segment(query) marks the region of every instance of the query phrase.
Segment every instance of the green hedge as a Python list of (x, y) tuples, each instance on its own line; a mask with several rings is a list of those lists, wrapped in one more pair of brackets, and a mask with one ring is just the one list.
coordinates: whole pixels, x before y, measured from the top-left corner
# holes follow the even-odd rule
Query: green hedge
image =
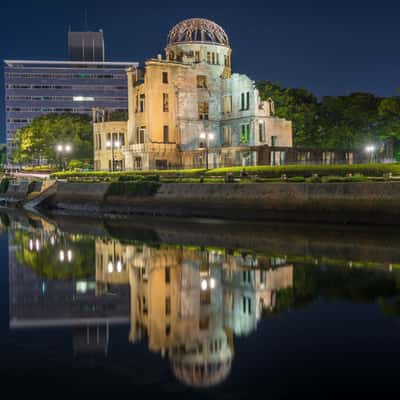
[(113, 172), (101, 171), (90, 171), (84, 172), (70, 171), (58, 172), (51, 174), (51, 178), (68, 179), (66, 178), (78, 177), (85, 178), (83, 177), (111, 178), (118, 181), (121, 177), (125, 177), (129, 180), (136, 180), (138, 176), (145, 177), (152, 176), (157, 176), (169, 178), (184, 177), (197, 177), (204, 173), (206, 169), (188, 169), (186, 170), (146, 170)]
[(119, 196), (123, 195), (132, 196), (154, 196), (161, 185), (161, 183), (152, 181), (133, 181), (131, 182), (112, 182), (109, 187), (107, 191), (106, 195), (114, 195)]
[(400, 163), (398, 164), (372, 164), (332, 165), (295, 165), (273, 166), (258, 166), (236, 167), (223, 168), (208, 170), (205, 175), (214, 175), (219, 174), (223, 175), (229, 173), (239, 176), (243, 170), (249, 175), (256, 175), (260, 177), (271, 178), (278, 178), (284, 175), (291, 177), (301, 176), (306, 178), (316, 174), (319, 176), (344, 176), (348, 174), (358, 174), (366, 176), (381, 176), (387, 173), (391, 173), (394, 175), (400, 175)]
[(352, 165), (297, 165), (275, 166), (258, 166), (236, 167), (222, 168), (206, 170), (202, 169), (178, 170), (137, 171), (109, 172), (100, 171), (78, 172), (69, 171), (54, 173), (50, 177), (63, 179), (72, 178), (95, 178), (100, 180), (104, 179), (126, 181), (140, 180), (175, 179), (195, 178), (204, 175), (210, 177), (223, 177), (230, 172), (236, 177), (240, 176), (243, 170), (250, 176), (256, 175), (260, 178), (280, 178), (283, 174), (288, 178), (301, 177), (308, 178), (315, 174), (319, 176), (328, 176), (343, 177), (349, 174), (356, 174), (371, 177), (377, 177), (389, 173), (396, 175), (400, 175), (400, 164), (354, 164)]
[(118, 177), (118, 181), (121, 182), (144, 181), (160, 182), (160, 175), (141, 175), (137, 174), (135, 175), (122, 175)]

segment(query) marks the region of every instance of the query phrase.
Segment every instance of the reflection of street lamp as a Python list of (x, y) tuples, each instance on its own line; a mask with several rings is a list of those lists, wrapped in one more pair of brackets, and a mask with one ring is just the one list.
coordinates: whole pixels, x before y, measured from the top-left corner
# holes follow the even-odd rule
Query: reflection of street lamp
[(113, 138), (112, 140), (107, 140), (106, 145), (106, 147), (110, 149), (111, 147), (112, 155), (112, 161), (111, 170), (113, 173), (114, 169), (114, 148), (118, 148), (117, 149), (120, 147), (120, 143), (117, 139), (115, 142)]
[(123, 268), (123, 264), (121, 260), (120, 259), (119, 255), (117, 256), (116, 257), (115, 242), (114, 240), (113, 245), (113, 254), (111, 258), (109, 255), (109, 261), (107, 265), (107, 270), (110, 274), (114, 272), (114, 268), (118, 273), (122, 272)]
[(65, 162), (64, 155), (71, 153), (72, 149), (72, 146), (69, 144), (59, 144), (56, 146), (56, 150), (59, 155), (60, 159), (60, 169), (64, 169), (65, 167)]
[(29, 250), (32, 251), (34, 250), (38, 252), (40, 249), (40, 243), (39, 239), (34, 239), (36, 240), (30, 239), (29, 242)]
[(67, 261), (70, 262), (72, 261), (72, 252), (69, 248), (67, 251), (61, 250), (59, 252), (59, 258), (60, 262), (64, 262), (65, 258), (65, 254), (66, 255)]
[(370, 161), (372, 164), (372, 162), (374, 158), (375, 146), (373, 145), (368, 145), (367, 147), (366, 145), (365, 151), (370, 154)]
[(204, 140), (205, 139), (206, 139), (205, 148), (206, 167), (207, 170), (208, 168), (208, 156), (209, 142), (213, 140), (214, 138), (214, 134), (212, 133), (205, 134), (204, 132), (200, 134), (200, 139)]
[(208, 278), (210, 279), (204, 278), (201, 281), (201, 289), (202, 291), (206, 291), (208, 288), (213, 289), (215, 288), (216, 284), (216, 283), (214, 278)]

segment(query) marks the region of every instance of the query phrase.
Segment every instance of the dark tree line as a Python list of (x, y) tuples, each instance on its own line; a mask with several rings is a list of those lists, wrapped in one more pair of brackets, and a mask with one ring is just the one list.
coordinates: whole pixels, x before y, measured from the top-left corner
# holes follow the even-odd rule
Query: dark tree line
[(361, 148), (371, 143), (380, 146), (384, 141), (392, 140), (395, 146), (395, 152), (400, 154), (400, 96), (384, 98), (368, 93), (357, 92), (344, 96), (327, 96), (319, 99), (312, 93), (306, 89), (284, 88), (278, 83), (274, 83), (267, 81), (261, 81), (256, 83), (263, 101), (271, 97), (275, 103), (276, 115), (293, 121), (294, 135), (294, 146), (314, 148), (329, 148), (352, 149)]

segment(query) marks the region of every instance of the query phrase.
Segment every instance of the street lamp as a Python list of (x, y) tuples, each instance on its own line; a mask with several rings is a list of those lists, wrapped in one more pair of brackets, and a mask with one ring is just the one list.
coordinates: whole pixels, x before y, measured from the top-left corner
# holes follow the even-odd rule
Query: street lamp
[(107, 140), (106, 145), (106, 147), (110, 149), (111, 147), (112, 155), (112, 161), (111, 170), (113, 173), (114, 169), (114, 148), (120, 148), (120, 143), (117, 139), (116, 141), (112, 140)]
[(366, 145), (365, 151), (370, 154), (370, 162), (372, 163), (374, 157), (375, 147), (374, 145), (368, 145), (367, 147)]
[(203, 132), (204, 133), (200, 133), (200, 139), (204, 140), (204, 139), (206, 140), (205, 147), (206, 168), (208, 171), (208, 153), (209, 145), (210, 141), (214, 140), (214, 135), (213, 133), (209, 133), (207, 134)]
[(64, 155), (71, 153), (72, 149), (72, 146), (69, 144), (59, 144), (56, 146), (56, 150), (59, 155), (60, 159), (60, 168), (63, 169), (65, 168), (65, 162)]

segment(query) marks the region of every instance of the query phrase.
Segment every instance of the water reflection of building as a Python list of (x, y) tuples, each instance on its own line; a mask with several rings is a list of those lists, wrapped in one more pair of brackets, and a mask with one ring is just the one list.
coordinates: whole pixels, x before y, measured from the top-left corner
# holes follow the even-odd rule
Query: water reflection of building
[[(129, 324), (129, 288), (124, 286), (116, 286), (111, 289), (118, 296), (98, 296), (92, 261), (90, 268), (92, 275), (82, 277), (59, 279), (49, 276), (38, 274), (33, 265), (27, 266), (26, 262), (32, 260), (32, 256), (45, 251), (50, 247), (55, 256), (46, 260), (50, 272), (56, 273), (61, 263), (59, 246), (53, 240), (55, 232), (50, 235), (48, 230), (30, 228), (25, 230), (17, 230), (14, 236), (9, 234), (9, 285), (10, 329), (21, 329), (70, 327), (73, 331), (73, 346), (75, 354), (90, 353), (107, 353), (109, 333), (109, 325), (118, 324)], [(95, 252), (93, 248), (87, 250), (87, 255), (74, 253), (74, 258), (70, 259), (66, 256), (63, 261), (69, 269), (73, 271), (79, 258), (83, 264), (90, 259), (90, 251)], [(58, 258), (58, 265), (53, 261)]]
[(293, 283), (293, 267), (286, 264), (286, 259), (274, 259), (261, 258), (250, 255), (226, 254), (220, 251), (187, 249), (179, 247), (165, 247), (157, 248), (144, 245), (122, 245), (113, 241), (98, 240), (96, 244), (96, 276), (104, 288), (113, 283), (130, 284), (131, 296), (131, 316), (130, 341), (134, 342), (147, 335), (149, 349), (169, 357), (173, 373), (181, 381), (191, 386), (204, 387), (222, 382), (229, 374), (234, 352), (233, 335), (248, 335), (255, 330), (264, 308), (270, 309), (274, 308), (276, 292), (281, 289), (291, 287)]
[[(234, 355), (234, 336), (248, 335), (256, 329), (264, 309), (274, 309), (277, 291), (293, 286), (293, 267), (283, 259), (258, 256), (220, 250), (166, 245), (152, 246), (141, 243), (128, 244), (105, 238), (94, 239), (60, 233), (55, 230), (36, 226), (23, 231), (16, 229), (9, 239), (10, 329), (25, 328), (70, 327), (74, 329), (73, 347), (75, 353), (107, 354), (111, 326), (115, 324), (130, 324), (128, 339), (132, 344), (147, 337), (149, 350), (168, 357), (174, 375), (182, 382), (191, 386), (204, 387), (222, 382), (229, 375)], [(72, 252), (69, 258), (67, 248)]]

